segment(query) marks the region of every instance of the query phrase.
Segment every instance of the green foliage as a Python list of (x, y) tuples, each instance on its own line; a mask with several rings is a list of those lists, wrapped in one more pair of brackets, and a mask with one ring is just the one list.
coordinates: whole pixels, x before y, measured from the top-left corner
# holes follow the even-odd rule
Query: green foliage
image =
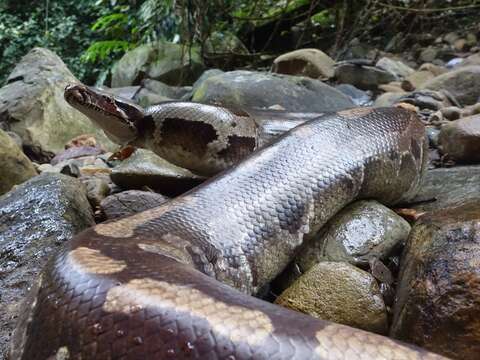
[(32, 48), (37, 46), (46, 47), (58, 54), (75, 74), (79, 78), (87, 82), (91, 82), (101, 70), (84, 64), (80, 58), (82, 51), (87, 48), (90, 42), (95, 35), (88, 26), (98, 17), (99, 11), (92, 1), (84, 0), (41, 1), (35, 2), (20, 0), (1, 1), (0, 10), (0, 84), (4, 81), (17, 62)]

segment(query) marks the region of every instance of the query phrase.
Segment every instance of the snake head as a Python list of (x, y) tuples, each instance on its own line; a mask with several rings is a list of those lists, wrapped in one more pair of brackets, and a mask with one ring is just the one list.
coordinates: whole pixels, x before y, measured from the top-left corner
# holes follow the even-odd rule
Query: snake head
[(137, 124), (144, 118), (144, 111), (141, 107), (130, 101), (95, 88), (85, 86), (81, 84), (70, 84), (65, 88), (64, 95), (65, 99), (70, 105), (84, 114), (93, 122), (102, 128), (108, 137), (115, 142), (122, 145), (126, 144), (136, 138), (138, 134)]

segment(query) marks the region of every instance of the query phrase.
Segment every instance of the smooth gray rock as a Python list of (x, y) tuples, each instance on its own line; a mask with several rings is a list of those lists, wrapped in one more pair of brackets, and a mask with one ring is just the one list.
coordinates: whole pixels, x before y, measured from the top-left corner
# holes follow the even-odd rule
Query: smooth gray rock
[(142, 87), (156, 94), (167, 98), (174, 99), (178, 100), (183, 98), (186, 94), (191, 93), (192, 87), (188, 86), (184, 86), (180, 87), (167, 85), (160, 81), (149, 79), (145, 79), (143, 83)]
[(194, 47), (190, 49), (188, 47), (163, 41), (158, 41), (142, 45), (126, 53), (114, 66), (112, 70), (112, 87), (122, 87), (134, 85), (139, 85), (143, 79), (147, 78), (161, 81), (167, 84), (176, 86), (192, 84), (202, 72), (204, 67), (198, 48)]
[(370, 274), (348, 263), (336, 262), (323, 262), (317, 264), (295, 282), (276, 299), (275, 303), (294, 310), (306, 313), (312, 316), (382, 334), (386, 333), (388, 328), (386, 307), (376, 281)]
[(0, 122), (8, 129), (15, 132), (22, 138), (23, 144), (27, 148), (39, 158), (43, 160), (64, 149), (65, 144), (71, 139), (82, 134), (93, 134), (105, 148), (112, 149), (116, 146), (106, 137), (101, 129), (95, 125), (84, 115), (69, 105), (64, 99), (64, 89), (67, 84), (79, 82), (68, 69), (61, 59), (49, 50), (42, 48), (35, 48), (22, 58), (7, 79), (7, 84), (0, 89)]
[(142, 149), (137, 149), (132, 155), (112, 170), (111, 177), (113, 182), (122, 188), (129, 189), (140, 189), (145, 186), (157, 190), (162, 193), (168, 195), (177, 195), (192, 188), (202, 182), (204, 178), (194, 174), (188, 170), (174, 165), (148, 150)]
[(354, 265), (367, 266), (371, 260), (375, 258), (382, 259), (386, 258), (396, 246), (406, 241), (410, 230), (410, 224), (390, 209), (375, 201), (358, 201), (345, 208), (327, 223), (317, 235), (302, 248), (295, 260), (302, 271), (306, 271), (319, 261), (339, 261), (348, 262)]
[(461, 166), (449, 168), (438, 168), (428, 170), (417, 195), (409, 206), (421, 211), (432, 211), (460, 205), (466, 201), (480, 199), (480, 166)]
[(374, 66), (362, 65), (345, 62), (336, 65), (335, 70), (335, 77), (339, 83), (345, 83), (353, 85), (358, 88), (364, 90), (376, 90), (380, 84), (384, 84), (397, 80), (396, 76), (391, 73), (390, 72)]
[(10, 190), (13, 186), (21, 183), (38, 174), (34, 166), (22, 151), (18, 145), (7, 133), (0, 129), (0, 195)]
[(450, 122), (442, 126), (439, 137), (439, 143), (442, 153), (448, 157), (448, 158), (460, 163), (480, 163), (480, 115), (475, 115)]
[(239, 70), (225, 73), (210, 77), (203, 82), (201, 86), (197, 88), (193, 95), (193, 100), (204, 103), (219, 104), (229, 107), (237, 108), (267, 108), (274, 105), (281, 106), (285, 111), (316, 112), (335, 111), (355, 107), (354, 103), (346, 96), (337, 90), (315, 79), (286, 75)]
[(444, 89), (448, 91), (459, 101), (461, 105), (471, 105), (479, 101), (480, 93), (480, 65), (472, 65), (470, 66), (463, 66), (438, 76), (428, 81), (421, 86), (423, 89), (440, 90)]
[(0, 357), (6, 347), (15, 324), (20, 305), (26, 294), (29, 287), (37, 280), (39, 273), (48, 259), (67, 241), (75, 234), (88, 227), (94, 225), (91, 207), (87, 199), (85, 189), (79, 181), (73, 178), (58, 174), (42, 174), (31, 179), (19, 186), (14, 190), (0, 197), (0, 339)]
[(376, 67), (380, 68), (391, 73), (398, 79), (402, 79), (408, 76), (414, 72), (414, 69), (399, 60), (395, 60), (387, 57), (382, 57), (376, 62)]
[(101, 201), (100, 205), (100, 209), (107, 220), (108, 220), (134, 214), (160, 205), (168, 201), (169, 198), (163, 195), (154, 192), (135, 190), (129, 190), (110, 195)]
[(480, 203), (478, 199), (456, 207), (442, 209), (422, 216), (414, 226), (403, 255), (397, 290), (397, 301), (394, 308), (394, 316), (391, 332), (392, 336), (407, 342), (415, 344), (453, 359), (477, 360), (480, 352), (480, 226)]

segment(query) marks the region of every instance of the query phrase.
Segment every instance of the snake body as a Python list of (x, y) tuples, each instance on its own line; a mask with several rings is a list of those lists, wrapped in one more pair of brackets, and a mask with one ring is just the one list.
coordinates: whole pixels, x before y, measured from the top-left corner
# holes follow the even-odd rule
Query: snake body
[(16, 330), (11, 353), (12, 359), (230, 359), (436, 359), (440, 357), (384, 337), (306, 316), (251, 297), (283, 269), (300, 245), (340, 209), (355, 199), (375, 198), (389, 205), (414, 195), (426, 162), (426, 139), (423, 126), (414, 114), (402, 109), (384, 108), (348, 110), (310, 121), (293, 129), (277, 141), (253, 154), (240, 164), (218, 175), (200, 186), (162, 206), (122, 219), (100, 224), (79, 234), (49, 263), (25, 304), (25, 310)]

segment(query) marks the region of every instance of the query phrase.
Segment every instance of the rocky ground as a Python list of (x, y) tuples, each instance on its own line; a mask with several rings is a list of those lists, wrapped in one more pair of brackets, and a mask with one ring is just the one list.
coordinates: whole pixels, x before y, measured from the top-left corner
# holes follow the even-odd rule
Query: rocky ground
[[(282, 55), (273, 61), (270, 71), (259, 71), (206, 69), (197, 55), (193, 54), (188, 68), (179, 45), (159, 43), (140, 47), (126, 54), (113, 69), (111, 91), (145, 105), (171, 99), (191, 100), (240, 108), (272, 108), (305, 112), (326, 112), (360, 106), (406, 106), (417, 112), (426, 126), (430, 144), (430, 166), (421, 190), (414, 202), (390, 209), (374, 201), (359, 201), (344, 209), (321, 230), (312, 246), (305, 249), (262, 295), (268, 300), (319, 317), (401, 339), (456, 359), (477, 359), (480, 352), (480, 167), (480, 110), (480, 56), (476, 34), (449, 33), (405, 56), (377, 51), (359, 58), (336, 62), (320, 50), (303, 49)], [(156, 206), (202, 182), (204, 178), (169, 163), (147, 150), (138, 150), (125, 160), (110, 160), (115, 146), (86, 117), (67, 105), (63, 98), (65, 84), (77, 81), (59, 58), (47, 49), (35, 48), (20, 60), (0, 93), (0, 201), (0, 354), (6, 349), (23, 298), (48, 258), (76, 233), (96, 223)]]

